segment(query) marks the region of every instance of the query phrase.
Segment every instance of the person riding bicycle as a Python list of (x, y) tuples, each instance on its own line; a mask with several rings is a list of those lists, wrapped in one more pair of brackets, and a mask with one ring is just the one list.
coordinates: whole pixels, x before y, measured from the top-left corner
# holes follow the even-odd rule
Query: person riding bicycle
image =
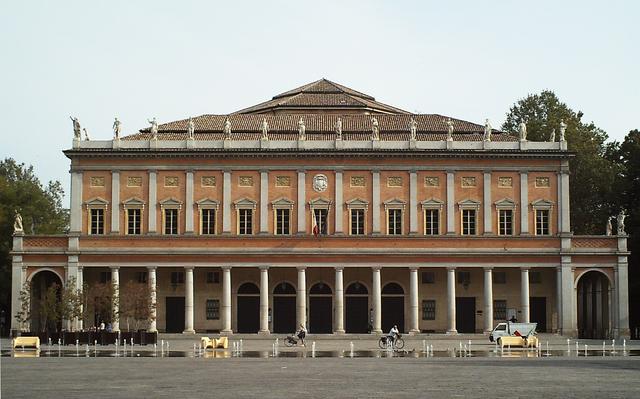
[(304, 339), (306, 336), (307, 331), (303, 324), (302, 323), (299, 325), (299, 329), (296, 333), (297, 337), (299, 338), (303, 346), (306, 346)]
[(399, 331), (396, 324), (390, 330), (387, 336), (387, 339), (389, 343), (392, 347), (396, 339), (399, 335)]

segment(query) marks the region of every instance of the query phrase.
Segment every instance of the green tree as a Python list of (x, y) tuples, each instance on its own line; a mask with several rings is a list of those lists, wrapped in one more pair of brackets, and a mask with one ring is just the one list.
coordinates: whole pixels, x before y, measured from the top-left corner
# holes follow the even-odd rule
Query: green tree
[(527, 125), (527, 139), (534, 141), (548, 141), (554, 129), (556, 140), (559, 140), (559, 128), (561, 121), (567, 124), (565, 136), (569, 150), (576, 155), (570, 161), (570, 191), (571, 225), (576, 234), (603, 234), (607, 216), (615, 213), (617, 195), (614, 186), (616, 177), (619, 172), (619, 165), (611, 159), (616, 150), (616, 143), (607, 143), (608, 134), (592, 123), (582, 123), (582, 113), (573, 111), (551, 91), (544, 91), (539, 94), (530, 95), (514, 104), (508, 113), (502, 130), (517, 135), (519, 124), (524, 121)]
[(44, 295), (39, 304), (40, 324), (43, 332), (45, 331), (49, 331), (51, 326), (53, 326), (54, 331), (58, 332), (58, 323), (61, 319), (61, 312), (60, 287), (58, 284), (54, 283), (47, 288)]
[(0, 307), (8, 311), (11, 300), (11, 258), (9, 254), (12, 249), (12, 242), (13, 226), (15, 211), (19, 211), (22, 217), (26, 234), (57, 234), (64, 233), (68, 224), (68, 211), (61, 206), (64, 193), (59, 181), (49, 182), (45, 187), (40, 181), (35, 174), (32, 166), (26, 166), (10, 158), (0, 161)]
[(120, 289), (119, 296), (119, 313), (120, 319), (126, 322), (127, 331), (129, 331), (132, 323), (134, 327), (134, 330), (138, 330), (141, 324), (146, 323), (152, 319), (154, 306), (151, 301), (151, 289), (147, 284), (139, 283), (133, 281), (129, 281)]

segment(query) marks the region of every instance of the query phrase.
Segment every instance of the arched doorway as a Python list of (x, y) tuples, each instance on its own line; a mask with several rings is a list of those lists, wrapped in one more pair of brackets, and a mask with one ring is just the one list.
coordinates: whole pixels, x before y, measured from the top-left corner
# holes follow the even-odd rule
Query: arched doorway
[(388, 332), (396, 324), (400, 332), (404, 332), (404, 290), (399, 284), (391, 282), (385, 285), (383, 288), (381, 293), (382, 297), (381, 311), (382, 315), (381, 326), (383, 332)]
[(332, 306), (332, 290), (326, 283), (320, 282), (312, 286), (309, 292), (309, 331), (312, 333), (317, 333), (321, 334), (332, 333), (332, 315), (333, 311)]
[(296, 290), (290, 283), (282, 281), (276, 285), (273, 292), (273, 307), (272, 311), (273, 323), (273, 333), (293, 333), (296, 329)]
[(350, 284), (345, 291), (345, 331), (348, 333), (366, 333), (370, 331), (369, 324), (368, 288), (360, 282), (355, 282)]
[(51, 270), (42, 270), (36, 272), (31, 278), (30, 307), (31, 305), (31, 331), (37, 332), (44, 331), (60, 331), (62, 326), (60, 320), (51, 320), (52, 315), (46, 309), (51, 309), (60, 303), (61, 295), (62, 282), (59, 276)]
[(610, 337), (611, 328), (610, 324), (609, 303), (610, 286), (607, 276), (602, 272), (593, 270), (585, 273), (579, 278), (577, 290), (578, 336), (585, 339), (602, 339)]
[(248, 282), (249, 283), (244, 283), (238, 288), (237, 299), (237, 333), (257, 333), (259, 329), (260, 295), (259, 289), (256, 284)]

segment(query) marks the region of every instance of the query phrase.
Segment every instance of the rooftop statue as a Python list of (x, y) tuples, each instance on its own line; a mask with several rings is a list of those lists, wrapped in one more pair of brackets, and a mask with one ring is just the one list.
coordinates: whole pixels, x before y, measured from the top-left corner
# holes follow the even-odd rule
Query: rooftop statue
[(453, 141), (453, 137), (452, 135), (454, 131), (454, 130), (453, 124), (450, 118), (448, 118), (446, 122), (447, 126), (447, 141)]
[(78, 140), (81, 138), (81, 126), (77, 117), (73, 117), (69, 116), (72, 121), (73, 126), (74, 138)]
[(608, 217), (606, 225), (606, 236), (611, 236), (612, 234), (612, 222), (613, 216), (609, 216), (611, 217)]
[(627, 215), (624, 212), (624, 210), (621, 210), (617, 217), (617, 233), (618, 235), (622, 235), (626, 234), (625, 230), (625, 226), (624, 222)]
[(83, 131), (85, 135), (85, 141), (89, 141), (90, 139), (90, 138), (86, 129), (87, 128), (83, 128)]
[(411, 140), (416, 140), (417, 132), (417, 123), (414, 118), (411, 118), (409, 125), (410, 133)]
[(158, 126), (155, 116), (152, 120), (148, 120), (151, 126), (150, 125), (150, 130), (152, 135), (152, 139), (157, 140), (158, 132)]
[(565, 141), (565, 133), (567, 126), (567, 124), (562, 120), (561, 119), (560, 126), (560, 132), (559, 141)]
[(266, 118), (263, 118), (262, 125), (262, 140), (268, 140), (268, 136), (269, 126), (266, 120)]
[(228, 116), (225, 120), (223, 130), (225, 137), (225, 139), (230, 140), (231, 138), (231, 121), (230, 123)]
[(372, 126), (372, 140), (378, 140), (380, 139), (379, 132), (379, 124), (376, 118), (374, 117), (371, 118)]
[(488, 118), (486, 119), (484, 127), (484, 141), (491, 141), (491, 136), (492, 128)]
[(119, 121), (117, 117), (115, 119), (112, 127), (114, 131), (114, 135), (115, 139), (119, 139), (119, 138), (121, 131), (121, 121)]
[(190, 117), (188, 122), (187, 125), (187, 130), (188, 138), (190, 139), (194, 139), (194, 129), (195, 131), (194, 123), (192, 117)]
[(301, 117), (298, 122), (299, 140), (306, 140), (306, 127), (302, 117)]
[(23, 221), (22, 217), (18, 211), (16, 209), (15, 213), (14, 226), (14, 233), (22, 233), (24, 232), (23, 225)]
[(552, 129), (552, 131), (549, 138), (549, 142), (555, 142), (555, 129)]
[(342, 122), (341, 118), (338, 118), (336, 122), (335, 129), (337, 135), (336, 139), (339, 140), (343, 139), (342, 138)]
[(524, 121), (519, 124), (519, 130), (520, 140), (523, 141), (527, 140), (527, 129), (526, 124)]

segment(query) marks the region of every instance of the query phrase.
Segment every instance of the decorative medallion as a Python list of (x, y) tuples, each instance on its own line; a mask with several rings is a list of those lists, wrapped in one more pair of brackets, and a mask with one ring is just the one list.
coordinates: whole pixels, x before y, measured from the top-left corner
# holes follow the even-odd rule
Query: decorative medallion
[(141, 187), (142, 185), (142, 177), (128, 177), (127, 180), (127, 186), (130, 187)]
[(204, 187), (215, 187), (216, 185), (216, 177), (214, 176), (202, 176), (201, 179), (201, 186)]
[(179, 178), (176, 176), (166, 176), (165, 178), (165, 182), (164, 186), (167, 187), (178, 187)]
[(290, 187), (291, 185), (291, 180), (290, 176), (276, 176), (276, 187)]
[(402, 187), (403, 183), (403, 178), (399, 176), (392, 176), (387, 178), (387, 186), (390, 187)]
[(506, 188), (510, 188), (513, 187), (513, 178), (511, 177), (499, 177), (498, 180), (498, 187)]
[(90, 186), (95, 187), (104, 187), (105, 185), (105, 178), (100, 176), (92, 176), (90, 179)]
[(326, 175), (322, 174), (319, 174), (314, 176), (313, 181), (313, 189), (317, 192), (325, 192), (328, 186), (328, 179)]
[(536, 187), (550, 187), (550, 181), (549, 177), (536, 177), (535, 184)]
[(350, 186), (353, 187), (364, 187), (365, 185), (365, 177), (363, 176), (351, 176), (350, 181)]
[(242, 187), (251, 187), (254, 185), (253, 178), (252, 176), (239, 176), (239, 186)]
[(426, 176), (424, 179), (425, 185), (427, 187), (439, 187), (439, 177), (430, 176)]
[(476, 178), (474, 177), (462, 177), (462, 187), (476, 187)]

